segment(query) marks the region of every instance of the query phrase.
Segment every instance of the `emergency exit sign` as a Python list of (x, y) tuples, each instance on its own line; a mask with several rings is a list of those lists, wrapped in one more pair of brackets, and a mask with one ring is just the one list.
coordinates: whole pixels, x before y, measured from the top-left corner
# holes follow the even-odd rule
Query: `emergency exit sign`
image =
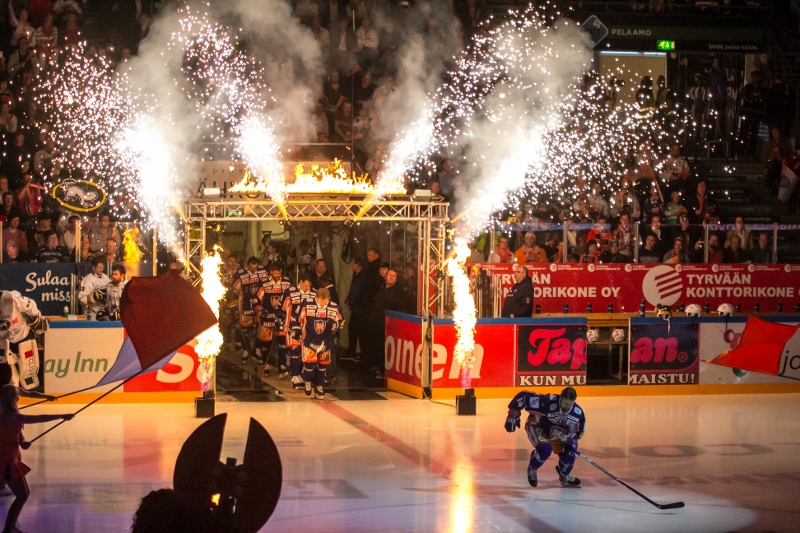
[(657, 40), (657, 48), (658, 50), (667, 51), (671, 51), (675, 50), (675, 41), (665, 40)]

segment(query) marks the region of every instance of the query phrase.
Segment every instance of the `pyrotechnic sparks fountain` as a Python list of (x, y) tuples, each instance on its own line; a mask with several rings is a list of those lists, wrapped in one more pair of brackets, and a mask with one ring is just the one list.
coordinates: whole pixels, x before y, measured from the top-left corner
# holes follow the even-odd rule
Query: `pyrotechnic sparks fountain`
[[(214, 361), (223, 343), (223, 338), (218, 323), (204, 332), (196, 338), (197, 342), (195, 348), (200, 364), (199, 374), (204, 392), (209, 391), (214, 370)], [(219, 302), (224, 297), (225, 289), (221, 281), (219, 273), (223, 260), (221, 250), (215, 249), (213, 254), (207, 256), (201, 261), (202, 273), (202, 296), (214, 313), (219, 320)]]
[(455, 305), (453, 315), (457, 336), (457, 342), (454, 349), (454, 358), (461, 368), (461, 380), (464, 387), (470, 387), (470, 371), (473, 362), (474, 340), (474, 334), (477, 321), (475, 303), (473, 296), (470, 292), (470, 281), (464, 267), (471, 253), (465, 239), (456, 239), (453, 253), (446, 263), (447, 274), (452, 277), (452, 287), (454, 295)]

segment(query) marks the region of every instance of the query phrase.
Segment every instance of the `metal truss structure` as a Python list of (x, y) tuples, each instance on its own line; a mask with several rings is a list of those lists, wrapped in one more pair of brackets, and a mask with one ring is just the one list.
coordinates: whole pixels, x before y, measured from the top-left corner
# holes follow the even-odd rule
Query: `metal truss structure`
[(206, 248), (206, 224), (212, 222), (238, 222), (270, 220), (296, 222), (406, 222), (417, 222), (419, 239), (418, 245), (419, 271), (422, 278), (431, 282), (422, 284), (418, 299), (418, 313), (425, 315), (432, 313), (441, 318), (444, 310), (444, 276), (437, 275), (445, 258), (445, 230), (449, 221), (448, 212), (449, 204), (426, 199), (416, 200), (409, 196), (389, 196), (386, 200), (375, 201), (363, 195), (292, 194), (283, 205), (261, 195), (257, 198), (225, 199), (206, 197), (191, 198), (187, 203), (186, 213), (185, 250), (187, 261), (187, 273), (192, 280), (200, 277), (199, 265)]

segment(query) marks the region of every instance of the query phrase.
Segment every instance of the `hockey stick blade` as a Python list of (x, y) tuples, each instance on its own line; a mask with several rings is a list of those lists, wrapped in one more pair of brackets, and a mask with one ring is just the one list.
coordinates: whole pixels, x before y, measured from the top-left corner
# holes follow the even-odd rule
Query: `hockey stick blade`
[(666, 510), (667, 509), (673, 509), (682, 508), (686, 505), (685, 504), (684, 502), (674, 502), (676, 503), (664, 504), (657, 504), (656, 506), (657, 508)]
[(606, 475), (624, 486), (639, 496), (646, 501), (659, 509), (664, 510), (682, 508), (685, 506), (685, 502), (677, 502), (666, 504), (660, 504), (652, 500), (620, 479), (586, 456), (575, 450), (575, 454), (597, 468)]

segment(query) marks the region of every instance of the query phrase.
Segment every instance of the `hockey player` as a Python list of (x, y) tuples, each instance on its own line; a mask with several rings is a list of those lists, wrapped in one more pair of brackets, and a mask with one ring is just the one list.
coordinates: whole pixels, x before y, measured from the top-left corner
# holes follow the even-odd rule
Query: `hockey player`
[[(240, 268), (234, 276), (234, 282), (233, 289), (239, 300), (238, 315), (239, 320), (238, 327), (242, 344), (242, 363), (248, 363), (252, 342), (252, 335), (255, 328), (255, 320), (260, 303), (258, 296), (260, 289), (269, 278), (265, 268), (260, 265), (256, 257), (250, 257), (247, 262), (246, 268)], [(265, 363), (262, 359), (259, 363)]]
[(331, 350), (335, 349), (334, 342), (334, 337), (341, 325), (342, 319), (337, 303), (330, 301), (330, 291), (325, 288), (319, 288), (313, 301), (307, 301), (301, 304), (298, 322), (301, 329), (303, 367), (302, 372), (306, 396), (311, 396), (313, 383), (315, 399), (325, 399), (324, 385), (325, 377), (331, 358)]
[(519, 392), (510, 403), (505, 426), (506, 432), (514, 432), (520, 425), (520, 417), (522, 409), (529, 413), (525, 428), (528, 437), (535, 450), (531, 453), (528, 469), (528, 480), (531, 487), (536, 487), (538, 483), (537, 471), (554, 451), (558, 454), (559, 462), (556, 469), (562, 486), (578, 488), (582, 485), (580, 480), (569, 475), (574, 465), (578, 441), (584, 434), (585, 426), (585, 417), (583, 411), (575, 402), (577, 394), (574, 388), (568, 386), (558, 395), (542, 395), (527, 391)]
[(126, 269), (121, 265), (114, 265), (112, 268), (112, 275), (111, 280), (106, 289), (106, 310), (108, 314), (109, 320), (113, 320), (117, 321), (121, 320), (120, 313), (120, 300), (125, 287), (129, 281), (125, 279), (126, 273)]
[(262, 286), (259, 292), (259, 299), (261, 307), (258, 335), (255, 346), (256, 357), (266, 361), (264, 372), (269, 375), (269, 357), (273, 341), (277, 338), (278, 346), (278, 352), (279, 380), (289, 376), (286, 343), (286, 334), (282, 325), (284, 317), (283, 308), (284, 294), (291, 288), (291, 283), (288, 277), (283, 276), (283, 268), (280, 263), (272, 262), (268, 268), (270, 277)]
[(299, 314), (303, 303), (315, 301), (316, 292), (312, 287), (310, 274), (301, 272), (297, 287), (291, 286), (284, 295), (283, 311), (284, 315), (284, 326), (288, 359), (292, 385), (297, 388), (303, 387), (304, 383), (301, 376), (302, 362), (302, 349), (301, 328), (299, 324)]
[(79, 293), (79, 299), (83, 306), (87, 320), (96, 320), (96, 316), (98, 312), (104, 309), (105, 301), (106, 297), (104, 292), (111, 280), (104, 274), (105, 258), (101, 257), (97, 257), (92, 260), (92, 271), (81, 280), (81, 289)]
[(34, 301), (21, 295), (16, 291), (0, 291), (0, 350), (2, 350), (2, 360), (10, 365), (14, 376), (14, 382), (24, 389), (29, 390), (36, 388), (39, 384), (38, 373), (40, 360), (36, 338), (36, 333), (43, 333), (48, 329), (49, 323), (46, 317), (42, 317)]

